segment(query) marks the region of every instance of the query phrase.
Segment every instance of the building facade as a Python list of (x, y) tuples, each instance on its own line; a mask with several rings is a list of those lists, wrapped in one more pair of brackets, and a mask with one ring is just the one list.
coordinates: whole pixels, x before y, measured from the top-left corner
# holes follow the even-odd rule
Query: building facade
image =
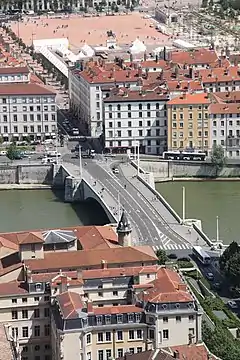
[(45, 138), (55, 138), (57, 131), (57, 121), (56, 96), (53, 92), (42, 86), (35, 84), (6, 84), (0, 86), (0, 133), (3, 141), (20, 141), (28, 139), (33, 140), (41, 140)]
[(158, 87), (154, 89), (144, 89), (143, 91), (141, 86), (138, 90), (134, 90), (122, 88), (117, 89), (104, 99), (104, 128), (105, 150), (111, 152), (123, 152), (127, 150), (133, 151), (134, 147), (139, 146), (140, 153), (153, 154), (162, 154), (167, 145), (167, 116), (166, 103), (170, 97)]
[(209, 94), (205, 93), (194, 94), (184, 93), (179, 97), (174, 98), (167, 103), (168, 113), (168, 150), (178, 150), (195, 149), (203, 151), (208, 151), (210, 147), (209, 120), (208, 108), (210, 103)]
[(29, 70), (28, 67), (0, 67), (0, 84), (17, 83), (29, 83), (30, 81), (31, 75)]

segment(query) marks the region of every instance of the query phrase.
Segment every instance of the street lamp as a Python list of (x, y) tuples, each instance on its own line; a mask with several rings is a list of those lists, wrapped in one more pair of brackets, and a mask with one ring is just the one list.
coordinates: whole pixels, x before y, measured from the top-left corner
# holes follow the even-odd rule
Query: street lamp
[(137, 143), (137, 173), (138, 177), (140, 173), (140, 162), (139, 147), (139, 140)]
[(182, 190), (182, 220), (183, 224), (185, 221), (185, 212), (186, 208), (185, 203), (186, 198), (185, 191), (185, 187), (183, 187)]
[(219, 242), (219, 218), (220, 217), (216, 216), (216, 241)]
[(79, 170), (80, 178), (82, 178), (82, 162), (81, 151), (81, 147), (79, 144)]

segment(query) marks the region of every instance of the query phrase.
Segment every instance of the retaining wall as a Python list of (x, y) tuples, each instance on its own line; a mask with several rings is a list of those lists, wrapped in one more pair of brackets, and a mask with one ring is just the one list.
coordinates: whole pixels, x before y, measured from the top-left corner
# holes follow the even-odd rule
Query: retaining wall
[(27, 165), (0, 165), (0, 184), (45, 184), (50, 185), (52, 184), (53, 176), (52, 165), (31, 165), (25, 164)]

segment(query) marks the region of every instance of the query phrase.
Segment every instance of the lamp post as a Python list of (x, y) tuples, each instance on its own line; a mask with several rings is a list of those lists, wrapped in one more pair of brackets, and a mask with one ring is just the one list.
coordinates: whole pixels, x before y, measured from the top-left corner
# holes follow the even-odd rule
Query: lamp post
[(81, 151), (81, 147), (79, 144), (79, 172), (81, 179), (82, 177), (82, 162)]
[(121, 210), (120, 195), (118, 191), (118, 218), (120, 222), (121, 216)]
[(185, 194), (185, 187), (183, 187), (182, 190), (182, 221), (184, 224), (185, 220), (185, 199), (186, 201)]
[(137, 144), (137, 174), (139, 177), (140, 171), (139, 172), (140, 169), (140, 161), (139, 146), (139, 141)]
[(220, 217), (216, 216), (216, 241), (219, 242), (219, 218)]

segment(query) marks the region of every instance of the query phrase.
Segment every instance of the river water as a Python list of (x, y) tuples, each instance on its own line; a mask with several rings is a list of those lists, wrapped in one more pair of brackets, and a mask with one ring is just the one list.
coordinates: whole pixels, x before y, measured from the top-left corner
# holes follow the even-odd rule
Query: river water
[(57, 228), (80, 225), (99, 225), (106, 224), (108, 221), (104, 213), (96, 202), (83, 202), (71, 205), (71, 204), (63, 202), (62, 193), (58, 191), (54, 193), (50, 190), (5, 190), (0, 192), (0, 232), (5, 232), (25, 230), (49, 228)]
[(219, 216), (220, 239), (226, 244), (228, 244), (234, 240), (240, 243), (239, 228), (240, 230), (240, 182), (236, 181), (187, 181), (185, 182), (174, 182), (160, 183), (156, 184), (156, 188), (166, 199), (177, 212), (182, 216), (182, 187), (185, 186), (186, 192), (186, 217), (191, 218), (197, 218), (202, 220), (203, 229), (210, 238), (216, 239), (216, 216)]

